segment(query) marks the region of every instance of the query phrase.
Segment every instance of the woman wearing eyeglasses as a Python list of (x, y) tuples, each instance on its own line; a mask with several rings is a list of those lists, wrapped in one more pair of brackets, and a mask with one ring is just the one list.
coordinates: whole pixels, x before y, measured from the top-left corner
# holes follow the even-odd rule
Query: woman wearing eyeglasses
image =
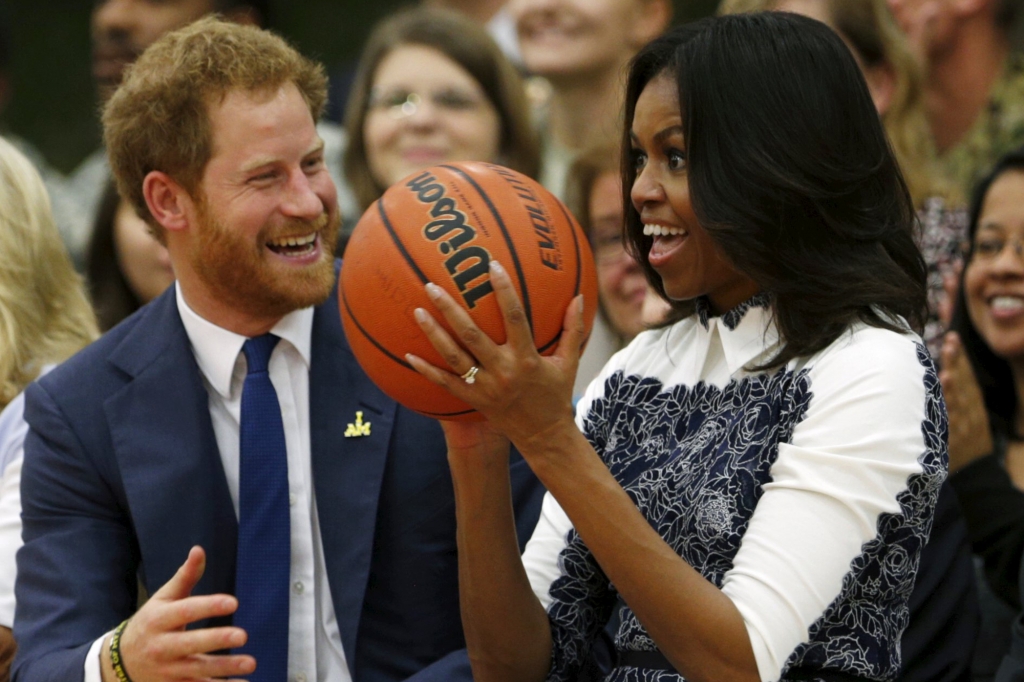
[(344, 160), (345, 173), (363, 211), (391, 185), (411, 173), (442, 162), (470, 160), (497, 162), (535, 178), (538, 172), (539, 154), (523, 84), (517, 72), (483, 28), (455, 12), (421, 8), (398, 13), (376, 26), (364, 50), (348, 106), (345, 125), (350, 137)]
[(623, 232), (624, 218), (618, 146), (605, 143), (588, 150), (575, 160), (569, 171), (566, 183), (566, 203), (581, 225), (587, 235), (595, 257), (599, 292), (599, 311), (585, 351), (580, 359), (573, 392), (574, 396), (580, 396), (614, 353), (623, 348), (639, 333), (644, 330), (643, 306), (648, 293), (647, 281), (640, 264), (624, 248)]
[(951, 331), (943, 343), (941, 380), (949, 414), (949, 447), (951, 480), (964, 510), (975, 551), (985, 559), (986, 577), (996, 593), (1011, 605), (1021, 607), (1019, 574), (1024, 541), (1024, 404), (1020, 399), (1024, 392), (1024, 173), (1024, 148), (1004, 156), (978, 188), (971, 207), (969, 229), (970, 243)]

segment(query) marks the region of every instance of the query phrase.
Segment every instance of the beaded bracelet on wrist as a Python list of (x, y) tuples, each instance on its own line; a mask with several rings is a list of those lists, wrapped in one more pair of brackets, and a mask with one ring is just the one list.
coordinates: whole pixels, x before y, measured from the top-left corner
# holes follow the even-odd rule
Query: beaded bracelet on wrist
[(120, 650), (121, 637), (130, 619), (126, 619), (113, 632), (109, 648), (111, 657), (112, 666), (116, 677), (119, 682), (132, 682), (131, 678), (128, 674), (123, 661)]

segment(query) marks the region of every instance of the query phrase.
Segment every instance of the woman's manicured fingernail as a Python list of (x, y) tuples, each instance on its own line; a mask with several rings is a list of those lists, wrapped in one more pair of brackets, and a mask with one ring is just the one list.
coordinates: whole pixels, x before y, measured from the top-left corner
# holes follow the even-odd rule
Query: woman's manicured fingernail
[(491, 260), (489, 264), (491, 269), (492, 273), (496, 274), (501, 273), (505, 273), (505, 270), (497, 260)]
[(436, 300), (441, 297), (442, 291), (440, 287), (435, 284), (431, 282), (425, 285), (426, 291), (428, 295), (431, 299)]
[(425, 323), (428, 321), (429, 317), (427, 313), (424, 309), (420, 308), (416, 308), (414, 311), (414, 316), (417, 322), (421, 323)]

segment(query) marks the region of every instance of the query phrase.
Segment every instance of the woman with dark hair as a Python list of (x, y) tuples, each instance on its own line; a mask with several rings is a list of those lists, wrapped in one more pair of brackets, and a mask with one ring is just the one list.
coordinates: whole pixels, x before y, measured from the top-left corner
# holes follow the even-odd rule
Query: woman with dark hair
[(114, 184), (110, 182), (101, 200), (87, 254), (86, 273), (90, 295), (101, 330), (107, 331), (165, 290), (175, 280), (167, 250), (153, 235), (144, 221), (139, 218), (129, 203), (121, 199)]
[(514, 67), (482, 27), (466, 17), (449, 10), (421, 8), (403, 11), (385, 20), (374, 29), (364, 49), (347, 108), (345, 124), (349, 137), (344, 159), (345, 175), (362, 211), (394, 183), (412, 172), (446, 161), (474, 160), (496, 162), (535, 178), (538, 172), (539, 152), (522, 81)]
[[(913, 240), (914, 208), (859, 69), (841, 40), (823, 24), (794, 14), (770, 13), (714, 18), (672, 31), (646, 46), (632, 62), (627, 83), (622, 177), (628, 241), (654, 287), (673, 302), (674, 322), (642, 334), (611, 360), (571, 415), (571, 388), (583, 332), (579, 299), (568, 308), (560, 347), (552, 357), (538, 357), (510, 279), (495, 263), (490, 276), (504, 316), (508, 342), (499, 346), (479, 331), (452, 299), (430, 284), (426, 291), (458, 337), (451, 338), (425, 309), (415, 316), (449, 367), (442, 369), (409, 355), (416, 369), (480, 411), (486, 422), (444, 424), (456, 493), (463, 620), (476, 680), (572, 680), (613, 609), (619, 608), (618, 664), (606, 679), (617, 682), (648, 680), (896, 679), (900, 671), (900, 636), (908, 620), (908, 602), (945, 470), (945, 413), (933, 364), (911, 325), (920, 325), (925, 311), (925, 266)], [(505, 467), (511, 442), (551, 492), (522, 561), (516, 551)]]
[(1021, 603), (1019, 574), (1024, 543), (1024, 431), (1024, 413), (1020, 397), (1024, 388), (1024, 148), (1004, 156), (976, 188), (970, 211), (969, 246), (954, 313), (953, 328), (943, 344), (941, 380), (949, 412), (949, 447), (951, 482), (961, 502), (976, 552), (983, 558), (988, 585), (1007, 604), (1019, 610)]

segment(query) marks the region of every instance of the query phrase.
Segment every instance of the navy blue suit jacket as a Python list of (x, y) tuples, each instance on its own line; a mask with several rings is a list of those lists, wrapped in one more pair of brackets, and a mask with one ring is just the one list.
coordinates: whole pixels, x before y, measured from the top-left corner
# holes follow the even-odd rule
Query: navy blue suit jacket
[[(178, 312), (173, 288), (27, 390), (25, 415), (31, 429), (25, 444), (22, 496), (25, 547), (18, 553), (15, 680), (35, 682), (81, 680), (85, 656), (92, 642), (134, 612), (139, 582), (152, 594), (174, 574), (193, 545), (203, 545), (208, 555), (207, 569), (194, 594), (233, 593), (237, 524), (210, 418), (207, 393)], [(365, 376), (352, 355), (341, 328), (336, 293), (314, 313), (310, 382), (312, 470), (328, 576), (345, 654), (355, 682), (471, 680), (459, 613), (453, 491), (439, 424), (396, 405)], [(513, 454), (512, 473), (520, 543), (525, 543), (538, 517), (543, 490), (522, 459)], [(358, 410), (371, 425), (371, 435), (359, 438), (343, 437)]]

